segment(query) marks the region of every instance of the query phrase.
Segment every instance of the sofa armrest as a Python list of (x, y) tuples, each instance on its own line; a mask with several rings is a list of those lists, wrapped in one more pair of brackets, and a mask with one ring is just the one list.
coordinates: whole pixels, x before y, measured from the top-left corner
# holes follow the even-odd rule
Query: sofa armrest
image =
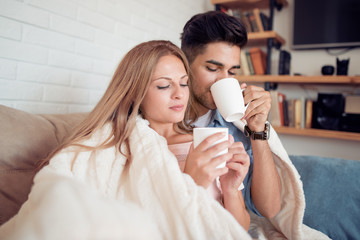
[(85, 118), (86, 114), (73, 114), (53, 115), (49, 114), (43, 115), (32, 114), (4, 106), (0, 105), (0, 177), (0, 225), (6, 221), (17, 212), (23, 203), (26, 200), (32, 184), (32, 180), (37, 166), (37, 162), (45, 158), (64, 138), (70, 134), (74, 126), (78, 124)]
[(357, 226), (360, 221), (360, 179), (359, 175), (360, 171), (360, 161), (335, 158), (331, 158), (312, 156), (289, 156), (300, 174), (304, 189), (306, 205), (304, 220), (305, 224), (324, 233), (333, 239), (360, 239), (360, 228)]

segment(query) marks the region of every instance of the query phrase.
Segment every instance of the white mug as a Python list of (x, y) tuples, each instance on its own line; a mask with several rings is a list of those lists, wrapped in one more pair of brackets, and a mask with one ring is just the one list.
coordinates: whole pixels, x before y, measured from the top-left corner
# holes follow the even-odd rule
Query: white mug
[(215, 103), (220, 113), (227, 122), (232, 122), (241, 119), (244, 115), (247, 108), (249, 104), (245, 106), (242, 92), (245, 90), (241, 89), (238, 80), (234, 78), (225, 78), (215, 82), (210, 89)]
[[(224, 137), (216, 141), (212, 146), (218, 143), (229, 140), (228, 139), (228, 128), (208, 127), (203, 127), (199, 128), (197, 127), (193, 129), (194, 148), (196, 148), (203, 140), (211, 135), (216, 134), (214, 133), (222, 132), (226, 133)], [(216, 155), (214, 157), (224, 154), (228, 152), (228, 149), (226, 149), (220, 152)], [(217, 168), (221, 168), (225, 167), (226, 163), (226, 162), (223, 163), (217, 166)]]

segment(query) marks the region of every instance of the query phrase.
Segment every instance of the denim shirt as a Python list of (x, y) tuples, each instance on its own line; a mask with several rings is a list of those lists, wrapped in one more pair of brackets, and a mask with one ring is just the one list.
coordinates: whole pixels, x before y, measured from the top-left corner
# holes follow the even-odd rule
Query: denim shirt
[(230, 122), (226, 122), (222, 117), (218, 111), (219, 110), (213, 110), (211, 118), (208, 127), (224, 127), (228, 128), (229, 133), (234, 137), (235, 142), (242, 142), (244, 146), (246, 151), (250, 158), (250, 163), (249, 170), (243, 182), (244, 188), (242, 192), (245, 203), (248, 209), (255, 213), (256, 215), (261, 216), (261, 215), (255, 207), (251, 197), (251, 187), (253, 168), (253, 157), (250, 139), (246, 137), (242, 131), (238, 129), (235, 125)]

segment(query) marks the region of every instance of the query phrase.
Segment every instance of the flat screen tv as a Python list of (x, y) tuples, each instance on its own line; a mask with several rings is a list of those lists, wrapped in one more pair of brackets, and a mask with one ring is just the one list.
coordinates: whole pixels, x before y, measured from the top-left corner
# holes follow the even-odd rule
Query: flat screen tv
[(293, 42), (291, 47), (294, 49), (318, 49), (337, 48), (360, 47), (360, 0), (294, 0)]

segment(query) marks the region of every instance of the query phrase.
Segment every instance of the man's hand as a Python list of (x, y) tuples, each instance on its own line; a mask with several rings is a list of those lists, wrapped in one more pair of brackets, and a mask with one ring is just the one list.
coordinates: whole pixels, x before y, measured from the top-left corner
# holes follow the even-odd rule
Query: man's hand
[(257, 86), (248, 86), (244, 83), (240, 85), (242, 89), (245, 88), (244, 93), (243, 91), (244, 97), (244, 103), (246, 104), (250, 103), (247, 109), (243, 118), (247, 121), (247, 124), (250, 130), (257, 132), (264, 131), (264, 127), (271, 107), (271, 100), (270, 93), (262, 88)]

